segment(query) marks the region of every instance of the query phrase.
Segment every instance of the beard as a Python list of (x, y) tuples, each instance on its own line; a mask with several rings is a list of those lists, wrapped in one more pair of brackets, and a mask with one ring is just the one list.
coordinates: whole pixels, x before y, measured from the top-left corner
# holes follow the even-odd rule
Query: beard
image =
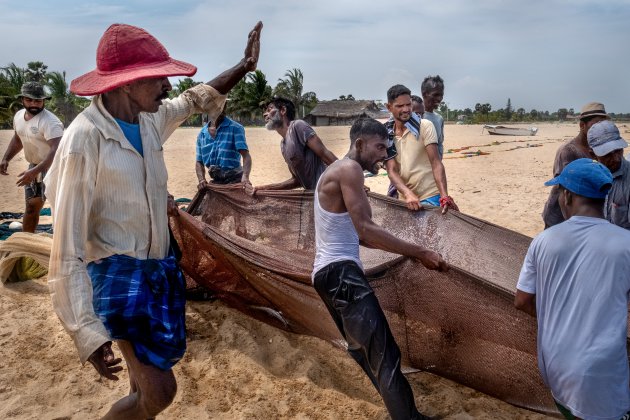
[(364, 170), (369, 171), (372, 175), (377, 175), (381, 168), (382, 164), (381, 160), (377, 161), (373, 161), (369, 162), (370, 161), (364, 160), (359, 154), (357, 161)]
[(278, 112), (275, 113), (267, 122), (265, 126), (268, 130), (272, 131), (282, 127), (283, 123), (283, 119), (282, 118)]
[(411, 119), (411, 113), (402, 113), (397, 116), (399, 117), (394, 119), (396, 119), (404, 123), (405, 123)]
[(25, 109), (30, 113), (30, 114), (34, 116), (38, 114), (43, 111), (44, 107), (38, 108), (40, 107), (29, 107)]
[(367, 170), (374, 175), (377, 175), (379, 172), (381, 168), (381, 164), (380, 162), (376, 162)]

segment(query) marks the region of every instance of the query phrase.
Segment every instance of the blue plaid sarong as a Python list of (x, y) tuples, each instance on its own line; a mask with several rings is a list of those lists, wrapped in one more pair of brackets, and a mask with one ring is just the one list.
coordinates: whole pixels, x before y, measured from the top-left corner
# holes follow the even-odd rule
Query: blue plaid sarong
[(93, 288), (93, 304), (95, 312), (114, 339), (122, 339), (130, 341), (134, 348), (136, 356), (141, 362), (155, 366), (163, 370), (168, 370), (182, 358), (186, 350), (185, 323), (185, 281), (175, 258), (170, 256), (162, 260), (153, 259), (141, 260), (122, 255), (114, 255), (107, 258), (88, 264), (87, 269), (91, 279)]

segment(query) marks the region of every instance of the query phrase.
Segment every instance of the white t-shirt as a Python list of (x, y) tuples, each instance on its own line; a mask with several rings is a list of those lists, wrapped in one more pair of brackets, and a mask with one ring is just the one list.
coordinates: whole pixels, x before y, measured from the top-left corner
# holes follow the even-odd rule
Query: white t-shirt
[(63, 125), (59, 119), (51, 112), (45, 109), (26, 122), (24, 117), (26, 110), (22, 109), (15, 114), (13, 126), (23, 145), (25, 158), (30, 164), (39, 164), (45, 159), (50, 150), (49, 140), (63, 136)]
[(536, 295), (536, 307), (538, 322), (538, 363), (543, 378), (550, 388), (555, 399), (575, 415), (584, 419), (617, 419), (630, 410), (630, 397), (628, 355), (626, 348), (628, 305), (630, 286), (630, 232), (599, 218), (575, 216), (544, 231), (533, 240), (526, 255), (517, 286), (519, 290)]

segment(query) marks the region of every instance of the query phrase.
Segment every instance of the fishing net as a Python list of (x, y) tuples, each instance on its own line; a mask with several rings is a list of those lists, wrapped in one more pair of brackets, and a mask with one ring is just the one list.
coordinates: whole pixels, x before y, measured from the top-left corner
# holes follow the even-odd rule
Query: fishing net
[[(396, 200), (370, 193), (369, 198), (375, 221), (398, 237), (414, 242), (441, 253), (452, 267), (448, 274), (426, 270), (419, 262), (387, 252), (361, 247), (361, 256), (368, 278), (388, 319), (406, 365), (446, 377), (515, 405), (543, 412), (556, 412), (552, 398), (539, 375), (536, 359), (536, 319), (513, 308), (514, 291), (521, 265), (531, 238), (458, 212), (441, 215), (438, 209), (411, 213)], [(311, 274), (314, 252), (313, 195), (305, 191), (260, 192), (256, 197), (250, 197), (238, 186), (213, 186), (197, 194), (187, 211), (170, 222), (183, 254), (181, 264), (187, 276), (213, 291), (217, 297), (247, 314), (289, 331), (320, 337), (341, 346), (345, 344), (324, 305), (311, 285)]]

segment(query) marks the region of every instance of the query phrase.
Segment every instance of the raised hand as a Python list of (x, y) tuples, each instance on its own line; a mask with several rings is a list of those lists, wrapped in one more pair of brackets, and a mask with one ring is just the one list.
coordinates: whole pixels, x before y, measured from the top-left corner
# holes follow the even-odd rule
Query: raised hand
[(255, 26), (249, 34), (248, 41), (244, 53), (245, 66), (248, 72), (256, 70), (259, 57), (260, 49), (260, 34), (263, 27), (263, 24), (260, 20)]

